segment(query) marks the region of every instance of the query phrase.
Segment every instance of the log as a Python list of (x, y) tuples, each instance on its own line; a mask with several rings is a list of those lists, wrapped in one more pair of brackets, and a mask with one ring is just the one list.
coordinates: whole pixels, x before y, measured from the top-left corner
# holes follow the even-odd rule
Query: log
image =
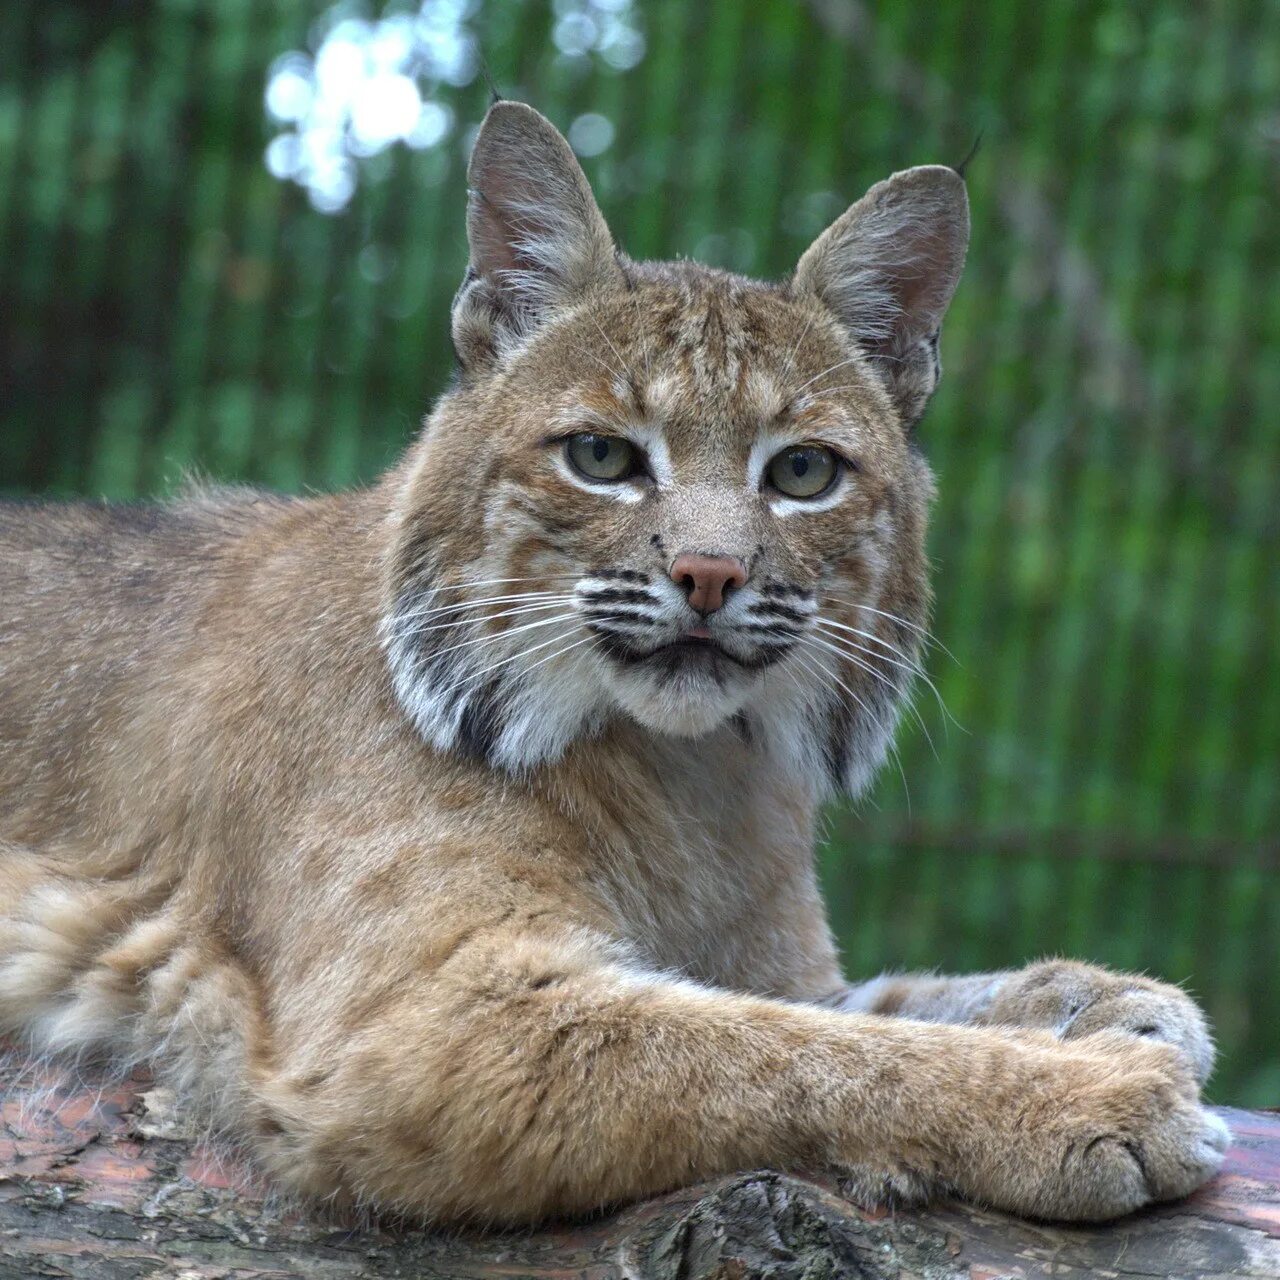
[(433, 1232), (395, 1224), (342, 1225), (275, 1204), (249, 1172), (189, 1134), (166, 1093), (139, 1075), (123, 1083), (59, 1078), (12, 1055), (0, 1068), (0, 1280), (52, 1277), (123, 1280), (147, 1277), (335, 1280), (589, 1277), (593, 1280), (820, 1280), (848, 1277), (876, 1280), (995, 1280), (999, 1277), (1280, 1277), (1280, 1114), (1222, 1109), (1236, 1139), (1222, 1175), (1195, 1196), (1100, 1228), (1027, 1222), (958, 1202), (901, 1212), (869, 1211), (846, 1199), (835, 1176), (754, 1170), (685, 1189), (596, 1218), (517, 1233)]

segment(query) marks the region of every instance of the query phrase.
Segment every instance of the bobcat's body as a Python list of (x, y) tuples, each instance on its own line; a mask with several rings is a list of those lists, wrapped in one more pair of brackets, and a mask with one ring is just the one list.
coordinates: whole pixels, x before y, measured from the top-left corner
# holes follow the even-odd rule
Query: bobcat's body
[[(964, 253), (963, 187), (947, 170), (914, 170), (877, 189), (812, 248), (787, 286), (766, 286), (691, 266), (637, 266), (617, 256), (567, 148), (532, 111), (495, 107), (473, 160), (472, 258), (453, 324), (464, 374), (400, 465), (369, 490), (296, 501), (238, 491), (194, 493), (170, 507), (0, 506), (0, 1022), (41, 1049), (150, 1061), (293, 1191), (449, 1218), (519, 1221), (596, 1206), (747, 1164), (828, 1161), (861, 1167), (888, 1193), (952, 1188), (1027, 1212), (1101, 1217), (1191, 1189), (1217, 1165), (1226, 1133), (1195, 1101), (1212, 1053), (1198, 1012), (1160, 984), (1063, 964), (971, 979), (887, 979), (851, 990), (840, 975), (813, 873), (817, 808), (835, 790), (859, 790), (879, 764), (920, 649), (927, 599), (923, 532), (932, 479), (907, 435), (936, 379), (936, 332)], [(621, 438), (646, 469), (607, 477), (575, 470), (575, 447), (606, 461)], [(813, 494), (770, 487), (781, 457), (798, 485), (826, 453), (836, 479)]]
[[(378, 947), (395, 947), (387, 912), (405, 912), (410, 952), (425, 932), (470, 930), (523, 899), (545, 906), (546, 896), (625, 938), (643, 962), (715, 984), (798, 998), (834, 996), (841, 988), (813, 874), (814, 809), (810, 781), (778, 772), (729, 725), (704, 740), (656, 740), (621, 722), (575, 747), (555, 769), (497, 782), (483, 763), (426, 749), (396, 703), (379, 637), (378, 512), (386, 489), (297, 502), (215, 491), (171, 508), (0, 506), (0, 590), (6, 622), (21, 616), (35, 643), (8, 645), (0, 680), (0, 823), (21, 854), (4, 871), (44, 882), (58, 872), (112, 876), (104, 897), (119, 897), (119, 874), (176, 881), (196, 875), (209, 889), (184, 908), (226, 931), (237, 950), (255, 936), (297, 928), (289, 947), (347, 950), (376, 919)], [(118, 1034), (120, 1009), (88, 996), (56, 1015), (69, 1024), (102, 1018)], [(279, 903), (302, 884), (310, 900), (303, 920)], [(61, 664), (68, 671), (52, 699), (48, 672)], [(352, 852), (345, 858), (323, 844), (336, 836)], [(324, 964), (325, 983), (341, 982), (340, 967)], [(95, 890), (76, 886), (82, 907), (91, 908)], [(494, 860), (514, 845), (511, 867)]]

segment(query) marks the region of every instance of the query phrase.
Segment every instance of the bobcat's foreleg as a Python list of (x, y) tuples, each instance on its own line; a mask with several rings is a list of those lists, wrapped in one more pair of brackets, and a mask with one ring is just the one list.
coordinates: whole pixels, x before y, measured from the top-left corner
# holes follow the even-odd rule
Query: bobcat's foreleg
[(1063, 1046), (1044, 1034), (927, 1025), (837, 1012), (715, 990), (631, 968), (616, 947), (588, 935), (536, 936), (502, 931), (469, 942), (428, 978), (414, 980), (343, 1035), (279, 1059), (257, 1086), (258, 1152), (281, 1180), (315, 1197), (338, 1195), (442, 1219), (526, 1222), (644, 1196), (715, 1174), (759, 1165), (854, 1164), (936, 1189), (946, 1187), (1022, 1214), (1100, 1220), (1191, 1191), (1217, 1169), (1227, 1140), (1226, 1128), (1197, 1104), (1195, 1081), (1179, 1055), (1164, 1045), (1115, 1036)]

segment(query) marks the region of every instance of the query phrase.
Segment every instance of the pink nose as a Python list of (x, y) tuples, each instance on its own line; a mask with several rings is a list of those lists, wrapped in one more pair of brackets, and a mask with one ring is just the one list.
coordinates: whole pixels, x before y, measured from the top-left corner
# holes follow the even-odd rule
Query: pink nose
[(729, 590), (743, 586), (747, 579), (747, 571), (741, 561), (727, 556), (711, 556), (692, 553), (683, 553), (675, 558), (670, 567), (669, 576), (686, 591), (690, 605), (701, 614), (705, 615), (720, 609)]

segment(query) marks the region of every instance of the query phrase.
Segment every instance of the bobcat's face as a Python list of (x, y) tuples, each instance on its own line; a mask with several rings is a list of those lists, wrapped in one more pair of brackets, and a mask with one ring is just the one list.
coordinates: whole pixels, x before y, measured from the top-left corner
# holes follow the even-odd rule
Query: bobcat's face
[[(509, 578), (542, 575), (538, 586), (565, 597), (512, 618), (532, 644), (556, 635), (556, 617), (573, 638), (591, 637), (576, 662), (593, 669), (601, 708), (619, 709), (660, 733), (704, 733), (779, 687), (786, 697), (813, 683), (825, 657), (815, 619), (878, 590), (902, 532), (891, 506), (919, 507), (927, 478), (909, 452), (889, 399), (854, 348), (819, 310), (759, 285), (687, 267), (631, 270), (632, 288), (542, 331), (511, 361), (498, 386), (476, 400), (488, 409), (484, 455), (488, 470), (468, 499), (484, 505), (485, 563)], [(440, 431), (439, 457), (477, 446), (469, 424)]]
[[(442, 748), (471, 750), (501, 767), (522, 769), (558, 755), (569, 742), (622, 715), (662, 735), (706, 735), (723, 725), (834, 786), (858, 789), (882, 759), (919, 651), (927, 604), (923, 534), (932, 480), (906, 433), (936, 380), (936, 319), (928, 317), (903, 337), (901, 292), (920, 288), (899, 263), (887, 282), (872, 279), (875, 252), (885, 252), (883, 228), (872, 224), (864, 260), (852, 263), (840, 222), (806, 254), (793, 280), (776, 287), (687, 264), (633, 264), (616, 254), (573, 159), (549, 125), (527, 109), (506, 103), (492, 113), (472, 161), (472, 187), (486, 195), (471, 212), (473, 267), (455, 305), (455, 335), (464, 375), (429, 420), (402, 493), (399, 557), (391, 569), (388, 646), (400, 699), (426, 737)], [(932, 174), (924, 193), (951, 215), (960, 181), (947, 170)], [(850, 272), (861, 277), (862, 329), (845, 317)], [(536, 201), (539, 174), (556, 177)]]

